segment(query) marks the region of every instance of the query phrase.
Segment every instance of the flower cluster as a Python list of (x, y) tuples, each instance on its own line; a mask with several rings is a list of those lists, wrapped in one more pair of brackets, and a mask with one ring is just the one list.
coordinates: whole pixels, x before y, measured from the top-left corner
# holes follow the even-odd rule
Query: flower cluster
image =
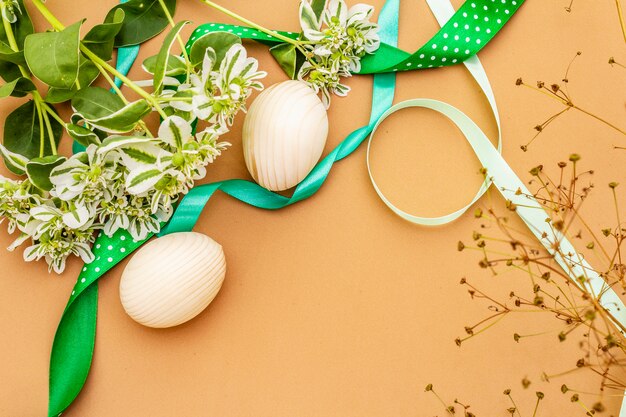
[[(174, 203), (207, 173), (206, 166), (214, 161), (230, 143), (218, 140), (232, 125), (235, 115), (241, 110), (245, 110), (245, 103), (252, 90), (264, 88), (259, 80), (267, 74), (258, 70), (258, 61), (246, 56), (246, 51), (240, 43), (229, 48), (219, 66), (215, 65), (215, 51), (208, 47), (200, 69), (190, 65), (184, 84), (171, 76), (167, 78), (167, 88), (154, 96), (166, 104), (167, 116), (161, 122), (156, 136), (147, 131), (133, 130), (130, 135), (111, 134), (98, 143), (89, 144), (86, 149), (64, 160), (50, 171), (49, 178), (51, 189), (44, 191), (37, 187), (28, 179), (16, 181), (0, 177), (0, 218), (7, 220), (9, 232), (20, 231), (21, 235), (11, 246), (10, 250), (29, 240), (33, 243), (24, 250), (25, 261), (46, 259), (49, 269), (59, 273), (64, 270), (67, 257), (75, 254), (88, 264), (94, 257), (90, 247), (98, 230), (110, 236), (120, 229), (128, 230), (135, 240), (143, 240), (153, 233), (159, 233), (161, 225), (171, 217)], [(208, 126), (194, 134), (194, 126), (202, 120)]]
[(303, 37), (306, 42), (304, 48), (308, 54), (308, 58), (299, 71), (298, 78), (308, 82), (315, 91), (322, 93), (322, 100), (327, 108), (330, 104), (330, 93), (345, 97), (351, 88), (341, 83), (341, 77), (350, 77), (352, 73), (357, 72), (361, 69), (360, 59), (365, 55), (374, 53), (380, 47), (380, 40), (378, 34), (378, 25), (369, 20), (373, 13), (374, 7), (364, 4), (356, 4), (348, 9), (344, 0), (330, 0), (319, 19), (313, 10), (309, 0), (302, 0), (300, 7), (300, 21)]
[(233, 44), (216, 70), (216, 55), (212, 48), (207, 49), (203, 60), (200, 74), (191, 73), (187, 83), (180, 83), (174, 78), (169, 79), (169, 88), (163, 91), (162, 96), (170, 98), (169, 106), (174, 109), (176, 114), (186, 120), (192, 121), (197, 118), (214, 124), (213, 131), (218, 132), (233, 124), (235, 115), (241, 110), (246, 111), (245, 103), (253, 90), (261, 90), (264, 86), (258, 81), (266, 76), (266, 72), (258, 70), (258, 61), (247, 56), (245, 48), (240, 44)]

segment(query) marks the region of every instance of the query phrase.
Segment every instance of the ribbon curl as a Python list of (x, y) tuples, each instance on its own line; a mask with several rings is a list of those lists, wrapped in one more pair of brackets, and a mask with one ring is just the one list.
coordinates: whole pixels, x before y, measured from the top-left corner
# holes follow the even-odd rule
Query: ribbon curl
[[(375, 73), (371, 118), (369, 124), (354, 131), (326, 156), (296, 188), (292, 197), (278, 195), (246, 180), (229, 180), (195, 187), (183, 198), (170, 221), (160, 234), (191, 230), (208, 200), (218, 189), (248, 204), (265, 209), (279, 209), (310, 197), (322, 186), (334, 163), (353, 153), (386, 115), (392, 105), (395, 87), (395, 71), (416, 70), (464, 63), (486, 94), (499, 125), (495, 100), (482, 66), (474, 55), (488, 43), (522, 4), (524, 0), (467, 0), (455, 14), (448, 0), (430, 0), (429, 5), (443, 27), (434, 37), (416, 52), (411, 54), (397, 48), (399, 0), (388, 0), (380, 13), (379, 19), (382, 45), (377, 53), (362, 60), (361, 74)], [(97, 308), (97, 281), (110, 269), (145, 242), (132, 242), (127, 232), (120, 231), (110, 238), (101, 233), (94, 245), (95, 261), (84, 267), (73, 290), (56, 332), (52, 348), (50, 367), (49, 417), (58, 416), (74, 401), (85, 383), (92, 361), (95, 339)], [(244, 38), (259, 40), (271, 44), (278, 41), (254, 29), (217, 23), (200, 26), (191, 37), (189, 45), (202, 33), (213, 31), (230, 31)], [(122, 64), (136, 58), (136, 48), (118, 55), (118, 67), (127, 71), (131, 66)], [(472, 202), (478, 199), (489, 186), (485, 182)], [(444, 12), (450, 14), (451, 18), (441, 19)], [(298, 34), (280, 32), (286, 36), (294, 37)], [(461, 215), (469, 205), (459, 211), (455, 218)]]

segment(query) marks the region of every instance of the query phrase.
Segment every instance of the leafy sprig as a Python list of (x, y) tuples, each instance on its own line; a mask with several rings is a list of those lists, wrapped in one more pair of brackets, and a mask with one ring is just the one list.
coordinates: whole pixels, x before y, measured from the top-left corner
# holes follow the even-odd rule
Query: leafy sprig
[[(17, 15), (5, 14), (2, 33), (8, 42), (0, 44), (0, 75), (7, 81), (0, 89), (0, 96), (30, 97), (7, 117), (4, 140), (0, 150), (8, 167), (23, 178), (15, 181), (0, 176), (0, 218), (8, 221), (9, 233), (19, 231), (20, 235), (9, 249), (31, 242), (23, 254), (26, 261), (45, 259), (51, 271), (62, 272), (68, 255), (77, 255), (86, 263), (93, 261), (91, 246), (99, 229), (110, 236), (119, 229), (127, 229), (134, 239), (141, 240), (158, 231), (173, 213), (173, 203), (207, 173), (206, 166), (214, 161), (229, 144), (220, 140), (232, 124), (237, 113), (243, 110), (252, 91), (264, 88), (260, 81), (267, 73), (258, 70), (258, 61), (249, 57), (239, 38), (227, 33), (207, 33), (188, 55), (179, 33), (188, 21), (174, 23), (172, 16), (175, 6), (174, 0), (132, 1), (113, 8), (103, 22), (81, 36), (82, 20), (66, 27), (38, 0), (31, 1), (52, 27), (51, 31), (36, 33), (21, 0), (16, 0)], [(109, 63), (114, 47), (142, 42), (160, 33), (171, 24), (158, 54), (145, 60), (143, 67), (152, 77), (143, 83), (131, 81)], [(57, 154), (57, 145), (64, 131), (86, 149), (68, 158)], [(61, 118), (53, 106), (68, 102), (74, 112), (67, 121)], [(114, 78), (139, 95), (139, 99), (130, 102), (115, 83)], [(153, 114), (161, 119), (158, 132), (152, 132), (144, 121)], [(100, 75), (111, 85), (112, 91), (91, 85)], [(32, 81), (37, 78), (48, 90), (41, 94)], [(175, 42), (181, 45), (181, 56), (172, 53)]]

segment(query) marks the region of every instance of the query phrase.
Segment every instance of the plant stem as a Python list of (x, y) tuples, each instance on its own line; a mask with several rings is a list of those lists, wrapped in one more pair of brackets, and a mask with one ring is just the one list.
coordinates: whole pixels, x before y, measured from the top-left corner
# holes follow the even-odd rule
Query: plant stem
[[(111, 87), (122, 100), (124, 104), (129, 104), (129, 102), (123, 94), (121, 90), (117, 86), (114, 81), (107, 72), (100, 64), (94, 63), (94, 64), (101, 74), (109, 84)], [(139, 125), (149, 137), (154, 137), (143, 120), (140, 120), (138, 123)]]
[(92, 62), (101, 66), (107, 71), (119, 79), (132, 90), (134, 91), (143, 98), (157, 110), (161, 117), (165, 118), (168, 116), (163, 111), (154, 97), (138, 86), (124, 75), (105, 61), (89, 50), (88, 48), (81, 44), (80, 49)]
[[(80, 46), (80, 51), (95, 64), (99, 65), (107, 71), (119, 79), (131, 89), (153, 106), (163, 119), (167, 117), (154, 97), (138, 86), (112, 66), (95, 54), (81, 43)], [(49, 10), (40, 0), (31, 0), (43, 16), (53, 27), (57, 31), (62, 31), (65, 27)]]
[[(42, 99), (41, 96), (39, 96), (41, 105), (43, 110), (44, 110), (58, 122), (62, 125), (64, 126), (66, 123), (48, 104), (43, 101), (43, 97)], [(38, 93), (36, 94), (39, 95)]]
[(192, 101), (192, 97), (159, 97), (158, 96), (157, 101), (162, 102), (183, 101), (186, 102), (190, 102)]
[(56, 31), (60, 31), (64, 29), (64, 25), (50, 12), (41, 0), (31, 0), (34, 5), (43, 16), (51, 25)]
[(626, 26), (624, 20), (623, 14), (621, 8), (620, 0), (615, 0), (616, 5), (620, 24), (624, 40), (625, 44), (626, 42)]
[(54, 139), (54, 135), (47, 112), (42, 112), (43, 118), (47, 129), (51, 150), (53, 155), (57, 155), (57, 149), (56, 144)]
[(289, 43), (299, 48), (301, 47), (301, 43), (297, 40), (281, 35), (281, 34), (261, 26), (231, 11), (209, 0), (200, 0), (200, 1), (213, 8), (243, 23), (264, 33), (268, 35), (276, 38), (284, 42)]
[(579, 107), (570, 101), (566, 99), (555, 94), (551, 94), (541, 89), (532, 86), (525, 83), (522, 83), (521, 85), (544, 94), (553, 99), (558, 101), (564, 105), (575, 109), (590, 116), (614, 129), (624, 135), (626, 135), (626, 131), (621, 129), (609, 122)]
[[(190, 60), (183, 40), (179, 34), (177, 34), (176, 37), (179, 44), (181, 48), (184, 59), (187, 65), (187, 78), (189, 78)], [(175, 23), (168, 9), (163, 0), (159, 0), (159, 3), (169, 22), (172, 28), (175, 27)]]
[(626, 131), (625, 131), (621, 129), (609, 122), (585, 110), (575, 105), (571, 106), (577, 110), (588, 115), (605, 124), (621, 133), (621, 134), (626, 135)]
[[(43, 99), (36, 88), (31, 94), (34, 100), (40, 123), (40, 157), (44, 157), (44, 133), (43, 124), (45, 124), (47, 129), (46, 129), (49, 136), (53, 156), (57, 154), (56, 145), (51, 125), (46, 113), (47, 110), (53, 113)], [(20, 50), (16, 40), (11, 24), (6, 19), (2, 19), (5, 32), (10, 48), (16, 52)], [(32, 81), (31, 75), (28, 70), (21, 65), (17, 65), (23, 77)], [(63, 126), (64, 122), (54, 113), (55, 118), (60, 121)], [(43, 107), (46, 111), (42, 111)]]
[(43, 157), (45, 152), (44, 132), (43, 117), (41, 107), (38, 101), (35, 101), (35, 104), (38, 115), (39, 120), (40, 136), (40, 144), (39, 157)]

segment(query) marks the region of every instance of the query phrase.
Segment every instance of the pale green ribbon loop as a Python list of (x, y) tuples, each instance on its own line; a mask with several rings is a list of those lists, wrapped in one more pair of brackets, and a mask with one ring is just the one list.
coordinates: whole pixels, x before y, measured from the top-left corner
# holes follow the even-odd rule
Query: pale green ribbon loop
[[(376, 192), (383, 202), (395, 213), (402, 218), (413, 223), (426, 226), (442, 225), (456, 220), (480, 199), (489, 186), (493, 182), (503, 197), (517, 206), (516, 212), (536, 237), (566, 273), (574, 285), (581, 286), (587, 291), (597, 297), (598, 301), (611, 315), (614, 322), (626, 326), (626, 306), (615, 291), (583, 257), (566, 237), (552, 227), (550, 222), (545, 221), (550, 217), (501, 155), (501, 129), (498, 111), (490, 84), (482, 66), (476, 56), (463, 62), (481, 88), (488, 100), (496, 120), (498, 131), (498, 144), (495, 148), (482, 130), (466, 115), (458, 109), (441, 101), (423, 98), (404, 101), (391, 107), (382, 114), (375, 124), (368, 141), (366, 162), (370, 179)], [(422, 217), (407, 212), (394, 205), (384, 194), (376, 182), (372, 173), (370, 161), (371, 146), (377, 129), (384, 120), (395, 112), (411, 107), (425, 108), (438, 112), (449, 118), (461, 131), (487, 172), (485, 181), (473, 199), (465, 206), (451, 213), (435, 217)], [(442, 27), (455, 12), (448, 0), (427, 0), (430, 8)], [(622, 401), (620, 417), (626, 417), (626, 401)], [(580, 276), (585, 277), (584, 283), (577, 281)], [(556, 252), (555, 247), (561, 248)]]

